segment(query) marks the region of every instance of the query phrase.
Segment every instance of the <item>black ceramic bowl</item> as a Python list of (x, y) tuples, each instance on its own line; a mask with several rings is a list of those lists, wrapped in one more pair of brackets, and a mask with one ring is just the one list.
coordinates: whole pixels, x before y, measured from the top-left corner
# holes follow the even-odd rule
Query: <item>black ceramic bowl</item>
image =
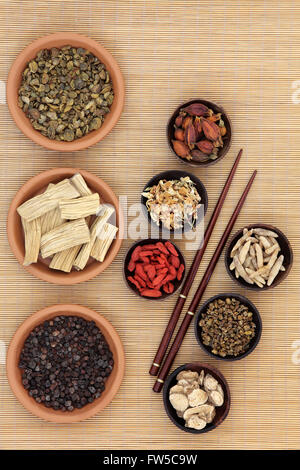
[[(206, 189), (203, 183), (194, 175), (185, 171), (177, 170), (168, 170), (160, 173), (151, 178), (145, 186), (142, 192), (144, 192), (146, 188), (151, 187), (158, 184), (160, 180), (178, 180), (182, 177), (189, 176), (194, 183), (199, 194), (201, 198), (200, 204), (204, 204), (203, 213), (201, 208), (199, 208), (198, 213), (198, 218), (196, 221), (196, 225), (202, 220), (201, 215), (202, 213), (205, 217), (208, 205), (208, 198)], [(147, 198), (141, 194), (141, 202), (143, 207), (144, 213), (148, 218), (149, 222), (153, 224), (156, 228), (160, 227), (164, 230), (168, 231), (169, 230), (163, 227), (161, 221), (159, 226), (153, 221), (148, 210), (146, 206)], [(191, 229), (188, 223), (185, 223), (182, 232), (187, 231), (191, 230)], [(176, 230), (170, 228), (170, 232), (181, 232), (180, 228)]]
[[(214, 429), (224, 421), (229, 412), (231, 401), (230, 390), (227, 381), (220, 371), (208, 364), (197, 362), (185, 364), (179, 367), (170, 374), (166, 380), (163, 390), (163, 399), (166, 412), (171, 421), (181, 430), (189, 433), (198, 434), (206, 433)], [(177, 384), (176, 375), (183, 370), (191, 370), (200, 373), (203, 368), (205, 372), (210, 374), (219, 382), (223, 389), (224, 393), (224, 404), (220, 407), (216, 407), (216, 415), (212, 423), (206, 425), (206, 427), (200, 430), (185, 427), (185, 422), (183, 418), (179, 418), (169, 399), (169, 392), (170, 388)]]
[(154, 244), (158, 242), (164, 242), (168, 241), (165, 239), (156, 239), (150, 238), (148, 239), (140, 240), (134, 243), (130, 247), (125, 256), (123, 266), (123, 273), (125, 281), (129, 289), (136, 294), (139, 298), (153, 301), (163, 300), (171, 296), (178, 290), (182, 283), (184, 279), (186, 273), (186, 269), (185, 260), (183, 255), (179, 249), (174, 243), (170, 241), (175, 248), (178, 253), (179, 257), (180, 263), (184, 265), (184, 269), (182, 277), (180, 280), (175, 279), (173, 282), (174, 287), (174, 291), (171, 293), (166, 293), (162, 290), (162, 297), (150, 297), (142, 296), (136, 286), (128, 280), (128, 276), (132, 276), (133, 273), (129, 271), (128, 267), (131, 257), (132, 253), (137, 246), (141, 246), (149, 244)]
[[(216, 359), (227, 361), (234, 361), (239, 360), (249, 355), (256, 347), (259, 342), (261, 336), (262, 330), (262, 323), (261, 318), (259, 312), (253, 303), (245, 297), (239, 294), (233, 293), (223, 293), (214, 296), (208, 299), (201, 307), (195, 316), (194, 323), (194, 330), (196, 338), (198, 342), (202, 349), (212, 357)], [(202, 313), (206, 311), (210, 302), (219, 299), (225, 300), (227, 297), (231, 298), (235, 298), (248, 307), (249, 311), (253, 313), (252, 319), (256, 326), (255, 332), (255, 336), (250, 341), (248, 349), (243, 353), (237, 356), (230, 355), (223, 357), (216, 355), (211, 352), (211, 347), (204, 345), (201, 336), (201, 327), (199, 326), (199, 322), (201, 318)]]
[(280, 254), (283, 254), (284, 256), (283, 266), (285, 267), (285, 271), (280, 271), (270, 286), (265, 285), (261, 288), (255, 284), (251, 284), (247, 283), (242, 277), (236, 278), (235, 273), (229, 269), (232, 259), (230, 255), (232, 249), (238, 240), (243, 234), (243, 228), (236, 232), (232, 238), (225, 252), (225, 263), (226, 269), (228, 273), (232, 280), (240, 286), (246, 288), (250, 290), (260, 291), (264, 291), (270, 289), (279, 285), (288, 275), (291, 269), (293, 261), (293, 252), (289, 241), (285, 235), (277, 228), (268, 224), (259, 223), (255, 224), (251, 224), (246, 226), (248, 229), (255, 228), (262, 228), (276, 232), (278, 236), (277, 240), (280, 246), (281, 250)]
[[(171, 150), (178, 159), (182, 162), (190, 165), (196, 167), (205, 167), (216, 164), (218, 162), (226, 155), (231, 145), (232, 135), (232, 128), (231, 123), (226, 113), (222, 107), (212, 102), (201, 99), (195, 99), (179, 105), (172, 115), (168, 122), (167, 127), (167, 138), (169, 146)], [(223, 139), (224, 146), (219, 150), (218, 158), (214, 160), (210, 160), (206, 162), (200, 162), (193, 160), (187, 160), (184, 158), (178, 156), (175, 152), (173, 148), (172, 141), (174, 138), (174, 132), (175, 128), (174, 126), (176, 117), (177, 117), (181, 109), (190, 105), (194, 103), (199, 103), (203, 104), (214, 111), (214, 113), (222, 113), (222, 118), (226, 127), (227, 131)]]

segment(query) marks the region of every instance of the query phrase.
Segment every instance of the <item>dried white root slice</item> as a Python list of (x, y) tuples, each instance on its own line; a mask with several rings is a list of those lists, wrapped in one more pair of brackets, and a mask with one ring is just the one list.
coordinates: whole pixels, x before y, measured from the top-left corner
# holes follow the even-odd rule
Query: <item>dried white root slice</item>
[(278, 257), (279, 249), (277, 248), (272, 254), (270, 259), (267, 265), (268, 269), (270, 270), (272, 268)]
[(284, 257), (282, 254), (277, 260), (273, 266), (270, 272), (267, 284), (269, 286), (271, 285), (275, 278), (278, 274), (283, 262), (284, 258)]
[(107, 205), (103, 205), (100, 215), (97, 216), (90, 229), (90, 241), (86, 244), (83, 245), (75, 260), (74, 265), (75, 269), (80, 270), (84, 269), (87, 263), (91, 253), (92, 248), (96, 238), (97, 234), (101, 231), (101, 227), (107, 222), (114, 212), (116, 210), (111, 206)]
[(91, 215), (95, 215), (99, 207), (100, 203), (99, 193), (95, 193), (90, 195), (81, 197), (76, 199), (63, 199), (59, 201), (59, 206), (61, 213), (61, 217), (68, 220), (73, 220), (87, 217)]
[(81, 196), (87, 196), (92, 194), (92, 192), (88, 186), (87, 185), (84, 179), (80, 173), (77, 173), (70, 179), (72, 184), (73, 184)]
[(53, 269), (58, 270), (69, 273), (71, 270), (75, 259), (82, 245), (79, 245), (72, 247), (57, 253), (54, 255), (49, 266), (49, 267)]
[(71, 183), (69, 179), (65, 179), (49, 188), (42, 194), (36, 196), (28, 200), (18, 207), (17, 211), (21, 217), (29, 221), (34, 220), (34, 219), (43, 215), (47, 212), (56, 208), (60, 199), (71, 199), (76, 198), (80, 196), (79, 192), (76, 189)]
[(198, 381), (194, 381), (192, 382), (188, 382), (188, 385), (184, 386), (184, 392), (187, 396), (188, 395), (196, 389), (199, 389), (199, 385)]
[(218, 383), (218, 382), (214, 377), (207, 373), (204, 379), (204, 387), (206, 391), (209, 391), (216, 390)]
[(262, 267), (264, 263), (263, 262), (263, 254), (262, 249), (259, 244), (255, 244), (254, 246), (256, 251), (256, 256), (258, 269)]
[(230, 270), (234, 270), (235, 269), (235, 265), (234, 261), (232, 261), (229, 267)]
[(111, 224), (105, 223), (99, 235), (97, 235), (90, 254), (93, 258), (100, 262), (103, 262), (108, 251), (110, 247), (113, 242), (118, 231), (118, 228)]
[(41, 254), (44, 259), (54, 254), (69, 248), (88, 242), (90, 239), (90, 233), (87, 225), (84, 219), (78, 219), (73, 221), (65, 223), (55, 228), (41, 237)]
[(200, 386), (202, 386), (204, 381), (205, 374), (204, 370), (201, 370), (200, 374), (199, 375), (198, 382)]
[(240, 276), (236, 268), (235, 270), (235, 277), (238, 279)]
[(251, 257), (254, 258), (256, 255), (254, 247), (254, 245), (251, 245), (249, 251)]
[[(264, 278), (258, 274), (253, 278), (254, 282), (255, 280), (263, 284), (267, 283), (266, 282)], [(249, 275), (249, 276), (254, 273), (255, 275), (256, 273), (256, 272), (249, 268), (246, 268), (247, 275), (248, 273)]]
[(192, 407), (196, 407), (201, 405), (205, 403), (208, 399), (208, 395), (204, 390), (200, 389), (194, 389), (188, 396), (188, 401), (190, 406)]
[(224, 397), (216, 390), (214, 390), (209, 393), (209, 399), (212, 404), (219, 407), (220, 406), (222, 406), (224, 402)]
[(251, 242), (251, 240), (248, 240), (243, 246), (239, 254), (239, 259), (241, 264), (243, 264), (245, 260), (249, 250)]
[(61, 213), (58, 207), (56, 207), (56, 208), (49, 211), (40, 217), (41, 223), (41, 234), (43, 235), (48, 232), (52, 230), (54, 228), (66, 222), (66, 220), (61, 217)]
[(35, 219), (29, 222), (21, 217), (21, 219), (24, 232), (25, 244), (25, 255), (23, 263), (24, 266), (27, 266), (33, 263), (37, 263), (40, 248), (41, 238), (41, 226), (40, 219)]
[(259, 235), (260, 236), (267, 236), (277, 238), (278, 236), (278, 234), (276, 232), (269, 230), (261, 228), (256, 228), (252, 230), (254, 233)]
[(183, 387), (179, 385), (174, 385), (176, 386), (171, 387), (169, 391), (169, 395), (175, 393), (184, 393), (184, 389)]
[(224, 392), (222, 387), (221, 384), (218, 383), (216, 390), (221, 394), (224, 399)]
[(169, 396), (169, 399), (171, 404), (175, 410), (183, 412), (187, 409), (189, 405), (187, 397), (183, 394), (179, 393), (174, 393)]
[(267, 238), (263, 236), (259, 236), (259, 239), (263, 246), (265, 250), (271, 247), (271, 243), (270, 242), (268, 238), (267, 240)]
[(177, 381), (181, 380), (183, 379), (187, 381), (191, 381), (198, 380), (199, 375), (198, 372), (189, 370), (184, 370), (180, 372), (179, 372), (176, 377)]
[(251, 284), (253, 284), (253, 282), (248, 275), (240, 262), (239, 258), (236, 254), (234, 257), (234, 261), (236, 265), (236, 268), (240, 276), (247, 282)]
[(274, 244), (265, 251), (267, 255), (269, 255), (276, 251), (279, 251), (280, 249), (279, 245), (277, 243), (275, 244)]
[(196, 415), (192, 415), (186, 423), (186, 427), (187, 427), (198, 430), (204, 429), (206, 425), (206, 421), (200, 418)]
[(280, 267), (280, 271), (286, 271), (285, 267), (283, 265)]
[(265, 266), (264, 266), (258, 269), (248, 276), (251, 278), (252, 281), (255, 277), (256, 279), (258, 275), (262, 275), (261, 276), (269, 271), (269, 269), (267, 265)]
[(192, 415), (196, 414), (197, 415), (200, 411), (201, 413), (202, 407), (203, 405), (200, 406), (191, 408), (187, 408), (184, 412), (183, 415), (183, 419), (185, 419), (187, 421)]
[(201, 419), (205, 420), (207, 424), (211, 423), (212, 422), (214, 418), (216, 413), (215, 408), (212, 404), (204, 404), (199, 407), (201, 409), (198, 414), (198, 415)]
[(251, 259), (252, 259), (250, 255), (246, 257), (244, 264), (244, 268), (246, 268), (250, 267), (251, 263)]
[(235, 253), (242, 245), (244, 241), (248, 237), (252, 235), (253, 231), (253, 229), (250, 229), (252, 230), (246, 232), (236, 243), (232, 249), (230, 255), (232, 257), (233, 257)]

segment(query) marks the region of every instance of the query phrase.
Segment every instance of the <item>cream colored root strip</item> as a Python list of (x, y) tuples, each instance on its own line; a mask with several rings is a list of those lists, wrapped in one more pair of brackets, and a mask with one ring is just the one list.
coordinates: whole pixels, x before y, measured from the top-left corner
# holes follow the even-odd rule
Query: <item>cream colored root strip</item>
[(276, 238), (278, 237), (278, 235), (277, 233), (266, 229), (260, 228), (255, 228), (254, 231), (254, 233), (259, 235), (260, 236), (270, 236)]
[(60, 208), (62, 218), (66, 219), (73, 220), (80, 218), (84, 218), (96, 214), (99, 207), (100, 202), (99, 193), (95, 193), (88, 196), (81, 197), (76, 199), (63, 199), (59, 201), (59, 210)]
[(259, 268), (253, 273), (249, 276), (251, 279), (255, 278), (259, 275), (262, 275), (269, 271), (269, 270), (268, 266), (264, 266), (260, 268)]
[(118, 228), (109, 223), (105, 223), (99, 235), (97, 236), (91, 251), (91, 256), (97, 260), (103, 262), (108, 251), (113, 241), (118, 230)]
[(82, 245), (78, 245), (62, 251), (58, 253), (56, 253), (52, 259), (50, 264), (50, 268), (57, 270), (63, 271), (69, 273), (71, 270), (76, 257)]
[(273, 245), (272, 246), (265, 250), (265, 253), (268, 255), (272, 254), (275, 250), (278, 250), (279, 252), (279, 248), (280, 248), (278, 244), (277, 243)]
[(234, 261), (232, 261), (229, 267), (230, 270), (234, 270), (235, 269), (235, 265)]
[(76, 258), (74, 264), (75, 269), (80, 270), (84, 269), (87, 263), (90, 256), (91, 251), (97, 235), (101, 230), (102, 225), (107, 222), (114, 212), (114, 208), (112, 206), (104, 205), (101, 215), (98, 216), (93, 223), (90, 229), (90, 241), (83, 245)]
[(47, 212), (56, 208), (58, 205), (59, 200), (63, 198), (67, 199), (71, 199), (76, 198), (80, 196), (79, 192), (75, 188), (67, 178), (49, 188), (49, 185), (45, 192), (28, 200), (18, 207), (17, 211), (21, 217), (29, 221), (34, 220), (34, 219), (43, 215)]
[(43, 258), (45, 258), (74, 246), (86, 243), (90, 240), (90, 232), (88, 227), (84, 219), (78, 219), (73, 221), (65, 223), (55, 228), (46, 234), (43, 235), (41, 239), (41, 254)]
[(240, 276), (247, 282), (251, 284), (253, 284), (253, 282), (248, 275), (240, 262), (238, 255), (236, 255), (234, 256), (234, 260), (236, 267), (236, 268)]
[(250, 247), (251, 241), (252, 240), (248, 240), (243, 246), (239, 254), (239, 259), (242, 265), (244, 263)]
[(56, 227), (63, 224), (63, 223), (67, 221), (61, 217), (61, 213), (58, 207), (54, 209), (50, 211), (49, 211), (42, 216), (40, 217), (41, 223), (41, 234), (43, 235), (51, 230)]
[(257, 264), (258, 268), (261, 268), (263, 265), (263, 254), (262, 249), (259, 244), (255, 244), (256, 256)]
[(263, 236), (260, 236), (259, 239), (261, 242), (265, 250), (269, 248), (270, 248), (271, 244), (267, 238)]
[(24, 232), (25, 244), (25, 255), (23, 263), (24, 266), (27, 266), (33, 263), (37, 263), (40, 248), (41, 236), (41, 228), (40, 219), (36, 219), (30, 222), (22, 218), (22, 223)]
[(87, 185), (84, 179), (80, 173), (78, 173), (71, 177), (71, 181), (72, 183), (80, 194), (82, 196), (87, 196), (92, 194), (92, 192), (88, 186)]
[(273, 253), (271, 256), (271, 257), (267, 265), (268, 269), (270, 270), (272, 268), (278, 257), (279, 249), (277, 248)]
[[(262, 284), (265, 284), (266, 282), (266, 281), (263, 277), (258, 274), (259, 275), (257, 275), (253, 278), (254, 282), (256, 280)], [(251, 268), (247, 268), (245, 269), (247, 273), (248, 274), (250, 275), (254, 273), (254, 272)]]
[(244, 232), (246, 233), (238, 240), (234, 246), (231, 251), (230, 256), (233, 257), (235, 253), (241, 246), (246, 238), (247, 238), (252, 235), (253, 231), (253, 229), (249, 230), (251, 231)]
[(269, 286), (271, 285), (278, 274), (283, 262), (284, 258), (284, 256), (282, 255), (280, 256), (279, 256), (272, 268), (268, 279), (267, 284)]

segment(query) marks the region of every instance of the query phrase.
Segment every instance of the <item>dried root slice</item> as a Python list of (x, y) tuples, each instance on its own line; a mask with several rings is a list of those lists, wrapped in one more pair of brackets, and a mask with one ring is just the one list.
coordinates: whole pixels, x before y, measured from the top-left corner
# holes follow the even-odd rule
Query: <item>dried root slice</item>
[(174, 385), (176, 386), (171, 387), (169, 391), (169, 394), (178, 393), (184, 393), (184, 389), (183, 386), (178, 385)]
[(68, 273), (71, 271), (73, 264), (78, 253), (82, 245), (77, 245), (62, 251), (55, 254), (52, 259), (49, 267), (53, 269), (62, 271)]
[(56, 208), (60, 199), (71, 199), (76, 198), (80, 196), (79, 192), (76, 189), (71, 183), (69, 179), (65, 179), (49, 188), (49, 185), (45, 192), (28, 200), (18, 207), (17, 211), (21, 217), (29, 221), (33, 220), (43, 215), (47, 212)]
[(61, 217), (65, 219), (73, 220), (90, 216), (96, 214), (100, 204), (100, 199), (98, 193), (94, 193), (94, 194), (86, 196), (81, 197), (76, 199), (63, 199), (59, 201), (59, 208), (61, 212)]
[(200, 406), (201, 405), (205, 403), (208, 399), (208, 394), (203, 390), (199, 388), (194, 390), (188, 395), (189, 406), (194, 407)]
[(236, 255), (234, 256), (234, 260), (236, 267), (237, 271), (242, 278), (247, 282), (251, 284), (253, 284), (253, 282), (251, 278), (248, 275), (240, 262), (238, 255)]
[(264, 236), (259, 236), (259, 239), (265, 249), (266, 250), (271, 247), (271, 243), (270, 243), (269, 239)]
[(97, 216), (90, 229), (90, 241), (83, 245), (76, 258), (74, 264), (75, 269), (80, 270), (84, 269), (87, 263), (91, 253), (92, 248), (96, 238), (97, 234), (101, 232), (102, 227), (109, 219), (115, 211), (113, 207), (108, 205), (103, 205), (103, 207), (100, 215)]
[(187, 427), (198, 430), (204, 429), (206, 425), (206, 421), (202, 419), (198, 416), (196, 415), (192, 415), (189, 419), (186, 424), (186, 428)]
[(174, 393), (169, 396), (170, 402), (175, 410), (182, 412), (183, 412), (187, 409), (189, 405), (187, 397), (183, 394), (179, 393)]
[(97, 236), (93, 245), (91, 252), (92, 257), (100, 262), (103, 262), (108, 251), (113, 241), (118, 230), (118, 228), (111, 224), (105, 223), (101, 231)]
[(245, 260), (249, 250), (251, 242), (251, 240), (248, 240), (243, 246), (239, 254), (239, 259), (241, 264), (243, 264)]
[(242, 245), (245, 240), (252, 235), (253, 231), (253, 229), (252, 229), (248, 231), (244, 233), (244, 234), (237, 242), (234, 246), (231, 251), (230, 256), (233, 257), (235, 253)]
[(87, 225), (84, 219), (78, 219), (73, 221), (65, 223), (55, 228), (46, 234), (43, 235), (41, 239), (41, 254), (44, 259), (54, 254), (75, 246), (88, 242), (90, 239), (90, 233)]
[(258, 236), (272, 237), (277, 238), (278, 236), (278, 234), (277, 233), (270, 230), (265, 229), (261, 228), (254, 228), (253, 231), (253, 233), (260, 235)]
[(263, 259), (263, 254), (261, 246), (259, 244), (255, 244), (254, 246), (256, 251), (256, 255), (257, 263), (258, 268), (261, 268), (263, 265), (264, 264)]
[(81, 196), (87, 196), (92, 194), (92, 192), (88, 186), (87, 185), (84, 179), (80, 173), (77, 173), (70, 179), (72, 184), (73, 184)]
[(267, 284), (269, 286), (271, 285), (278, 274), (283, 262), (284, 258), (284, 256), (282, 255), (280, 256), (279, 256), (277, 260), (273, 266), (270, 272)]
[(273, 266), (278, 257), (279, 250), (277, 247), (276, 249), (272, 254), (270, 259), (267, 265), (268, 269), (270, 270)]
[(224, 402), (224, 397), (216, 390), (214, 390), (209, 393), (209, 399), (212, 404), (219, 407), (220, 406), (222, 406)]
[(214, 377), (207, 373), (204, 379), (204, 387), (206, 391), (209, 391), (216, 390), (218, 383), (218, 382)]
[(188, 382), (191, 381), (198, 380), (199, 375), (198, 372), (189, 370), (184, 370), (180, 372), (179, 372), (176, 377), (177, 381), (182, 380), (182, 379), (188, 381)]
[(198, 413), (199, 418), (200, 418), (206, 421), (207, 424), (211, 423), (213, 420), (216, 414), (215, 408), (213, 405), (209, 404), (204, 404), (199, 407), (200, 409)]
[(40, 219), (35, 219), (29, 222), (21, 217), (24, 232), (25, 244), (25, 255), (23, 263), (24, 266), (27, 266), (33, 263), (37, 263), (40, 248), (41, 238), (41, 226)]
[(204, 370), (201, 370), (200, 374), (199, 375), (198, 382), (200, 386), (202, 386), (204, 381), (205, 374)]
[(183, 419), (185, 419), (187, 421), (192, 415), (196, 415), (200, 412), (201, 412), (203, 404), (201, 406), (189, 408), (186, 409), (183, 414)]
[(41, 225), (41, 234), (43, 235), (48, 232), (52, 230), (54, 228), (66, 222), (66, 220), (61, 217), (61, 213), (58, 207), (54, 209), (45, 213), (44, 215), (40, 217)]

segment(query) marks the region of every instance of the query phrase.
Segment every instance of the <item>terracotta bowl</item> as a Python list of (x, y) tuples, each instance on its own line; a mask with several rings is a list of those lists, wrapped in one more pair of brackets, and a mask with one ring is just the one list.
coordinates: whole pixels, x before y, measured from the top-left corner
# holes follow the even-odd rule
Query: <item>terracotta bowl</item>
[[(213, 165), (220, 161), (226, 155), (229, 150), (231, 145), (232, 135), (232, 128), (230, 120), (226, 113), (222, 107), (212, 102), (206, 100), (200, 99), (194, 99), (189, 101), (182, 104), (176, 108), (168, 122), (167, 127), (167, 138), (169, 146), (171, 150), (174, 154), (181, 162), (189, 165), (195, 167), (205, 167)], [(227, 131), (226, 135), (223, 138), (224, 145), (219, 151), (218, 157), (214, 160), (210, 160), (206, 162), (198, 162), (194, 160), (187, 160), (183, 158), (178, 156), (175, 152), (173, 148), (172, 141), (174, 138), (174, 128), (175, 120), (179, 113), (180, 109), (188, 106), (194, 103), (199, 103), (203, 104), (214, 111), (214, 113), (222, 113), (222, 118), (226, 127)]]
[[(166, 412), (171, 421), (181, 430), (189, 433), (198, 434), (202, 434), (213, 430), (223, 422), (229, 413), (231, 402), (231, 398), (229, 386), (224, 376), (214, 367), (208, 364), (197, 362), (185, 364), (179, 367), (169, 375), (164, 385), (163, 392), (163, 399)], [(216, 407), (216, 415), (212, 423), (206, 425), (206, 427), (200, 430), (185, 427), (185, 422), (183, 418), (179, 418), (169, 399), (169, 391), (171, 387), (177, 384), (176, 375), (183, 370), (191, 370), (200, 373), (203, 368), (206, 374), (207, 373), (211, 374), (220, 384), (222, 386), (224, 393), (224, 404), (220, 407)]]
[[(22, 132), (34, 142), (46, 148), (62, 152), (70, 152), (84, 149), (95, 144), (104, 138), (112, 129), (116, 124), (119, 119), (123, 109), (125, 94), (125, 87), (123, 77), (119, 67), (116, 61), (110, 53), (102, 46), (92, 39), (75, 33), (56, 33), (38, 39), (27, 46), (17, 57), (12, 66), (8, 75), (7, 84), (7, 101), (10, 112), (16, 124)], [(105, 66), (111, 77), (114, 91), (114, 101), (101, 127), (97, 130), (91, 132), (87, 135), (71, 142), (63, 142), (49, 139), (33, 128), (32, 124), (23, 111), (18, 105), (18, 91), (21, 81), (23, 72), (28, 62), (33, 59), (40, 50), (55, 47), (59, 48), (66, 45), (70, 45), (87, 49), (97, 57)]]
[[(13, 337), (8, 348), (6, 366), (8, 381), (12, 390), (16, 397), (25, 408), (34, 415), (45, 420), (57, 423), (69, 423), (81, 421), (91, 417), (98, 413), (112, 401), (119, 389), (123, 379), (125, 368), (125, 356), (123, 346), (119, 336), (114, 327), (101, 315), (95, 311), (83, 306), (70, 304), (63, 304), (47, 307), (33, 314), (20, 325)], [(114, 366), (112, 372), (106, 381), (105, 388), (101, 396), (92, 403), (87, 405), (80, 409), (76, 409), (69, 411), (54, 410), (36, 402), (34, 398), (29, 395), (22, 383), (22, 372), (18, 365), (20, 355), (25, 341), (32, 330), (37, 326), (45, 321), (59, 315), (70, 316), (78, 316), (90, 321), (93, 320), (102, 332), (113, 354), (114, 362)]]
[(169, 240), (175, 248), (179, 256), (180, 264), (183, 264), (185, 269), (184, 269), (182, 277), (180, 280), (175, 279), (173, 282), (174, 286), (174, 291), (170, 294), (162, 291), (162, 296), (157, 298), (146, 297), (142, 296), (136, 286), (131, 283), (128, 279), (129, 276), (132, 276), (132, 272), (129, 271), (128, 266), (132, 253), (137, 246), (142, 246), (148, 244), (154, 244), (158, 242), (164, 242), (168, 241), (165, 239), (156, 239), (150, 238), (148, 239), (140, 240), (132, 244), (125, 256), (123, 268), (123, 272), (125, 281), (129, 289), (136, 295), (140, 298), (147, 300), (156, 301), (163, 300), (173, 295), (179, 288), (182, 284), (185, 277), (186, 271), (186, 266), (184, 257), (182, 253), (177, 246), (173, 242)]
[[(235, 361), (244, 358), (253, 352), (260, 340), (262, 332), (262, 322), (260, 314), (258, 310), (255, 306), (250, 300), (243, 296), (239, 294), (233, 293), (223, 293), (214, 296), (208, 299), (200, 308), (195, 316), (194, 321), (194, 330), (196, 338), (199, 344), (204, 351), (208, 354), (215, 359), (226, 361)], [(253, 315), (253, 321), (256, 326), (255, 331), (255, 335), (250, 341), (248, 349), (243, 353), (237, 356), (229, 356), (223, 357), (216, 355), (211, 352), (212, 348), (208, 346), (204, 345), (201, 335), (201, 327), (199, 326), (199, 322), (202, 317), (202, 313), (206, 311), (210, 303), (218, 299), (225, 300), (227, 297), (236, 299), (246, 306)]]
[[(103, 180), (92, 174), (84, 170), (73, 168), (56, 168), (39, 174), (29, 180), (22, 186), (13, 199), (8, 212), (7, 227), (8, 240), (14, 254), (21, 265), (29, 272), (38, 278), (55, 284), (64, 285), (71, 285), (86, 281), (96, 276), (105, 270), (112, 262), (116, 256), (121, 246), (124, 232), (124, 224), (123, 215), (119, 208), (118, 199), (112, 190)], [(49, 183), (56, 183), (64, 179), (72, 176), (80, 172), (92, 191), (99, 193), (101, 202), (109, 203), (115, 207), (116, 215), (116, 224), (119, 229), (116, 238), (113, 242), (107, 254), (103, 263), (101, 263), (91, 258), (85, 268), (81, 271), (73, 270), (69, 273), (53, 270), (48, 267), (50, 260), (39, 257), (38, 262), (27, 266), (23, 266), (24, 254), (25, 254), (23, 230), (20, 216), (17, 212), (17, 208), (24, 202), (34, 196), (44, 191)]]
[(231, 251), (237, 241), (243, 234), (243, 228), (236, 232), (232, 238), (225, 252), (225, 263), (226, 269), (229, 275), (233, 281), (241, 287), (241, 286), (250, 290), (261, 291), (265, 291), (269, 289), (273, 288), (279, 285), (288, 275), (291, 269), (293, 262), (293, 253), (292, 248), (289, 241), (285, 235), (278, 228), (269, 224), (257, 223), (244, 226), (250, 229), (253, 228), (262, 228), (276, 232), (278, 236), (277, 240), (281, 248), (280, 254), (284, 254), (284, 259), (283, 266), (285, 267), (285, 271), (280, 271), (270, 286), (265, 285), (261, 288), (255, 284), (250, 284), (245, 281), (240, 277), (237, 279), (234, 272), (229, 269), (232, 259), (230, 256)]
[[(158, 184), (160, 180), (164, 179), (167, 180), (178, 180), (182, 177), (189, 176), (194, 183), (197, 190), (201, 198), (200, 204), (204, 205), (203, 213), (199, 208), (198, 213), (198, 217), (196, 221), (196, 225), (202, 220), (201, 215), (205, 216), (208, 206), (208, 197), (206, 189), (202, 181), (193, 174), (185, 171), (179, 170), (168, 170), (155, 175), (151, 178), (144, 187), (142, 193), (144, 192), (146, 188), (151, 187)], [(163, 227), (161, 221), (158, 227), (152, 219), (150, 214), (146, 206), (147, 198), (141, 194), (141, 202), (143, 211), (148, 220), (153, 226), (157, 228), (161, 228), (163, 236), (169, 230)], [(185, 232), (191, 230), (190, 226), (185, 222), (182, 232)], [(181, 229), (170, 229), (170, 232), (181, 233), (181, 230)]]

